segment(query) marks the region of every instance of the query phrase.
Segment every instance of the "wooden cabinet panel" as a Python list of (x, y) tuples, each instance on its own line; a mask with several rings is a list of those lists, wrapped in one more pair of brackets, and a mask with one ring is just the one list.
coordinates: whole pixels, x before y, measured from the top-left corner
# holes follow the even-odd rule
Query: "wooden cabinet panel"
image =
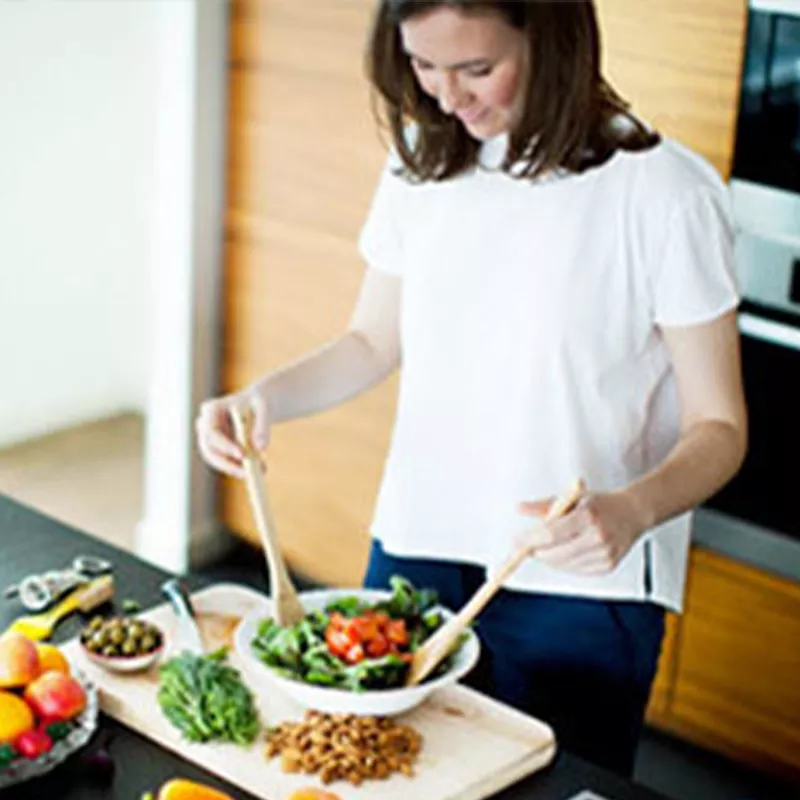
[[(225, 311), (223, 391), (233, 390), (337, 336), (347, 323), (364, 268), (355, 246), (385, 154), (373, 120), (362, 64), (371, 0), (336, 2), (329, 0), (243, 0), (232, 5), (229, 124), (228, 199), (226, 218)], [(281, 542), (291, 566), (301, 574), (331, 585), (357, 585), (362, 577), (369, 541), (367, 530), (377, 492), (394, 412), (396, 381), (392, 380), (348, 405), (315, 417), (275, 428), (270, 448), (268, 481)], [(222, 492), (222, 517), (228, 527), (253, 541), (258, 541), (245, 494), (240, 485), (226, 481)]]
[[(363, 573), (369, 540), (366, 529), (378, 487), (384, 454), (388, 446), (389, 421), (394, 417), (395, 379), (335, 411), (274, 428), (269, 453), (270, 472), (268, 479), (281, 542), (291, 566), (302, 574), (336, 585), (357, 585)], [(318, 236), (308, 236), (292, 226), (270, 223), (258, 226), (247, 238), (227, 242), (226, 318), (236, 320), (236, 337), (226, 340), (226, 377), (232, 389), (313, 347), (344, 326), (346, 308), (330, 299), (330, 274), (339, 272), (341, 293), (354, 294), (359, 279), (356, 269), (349, 269), (352, 259), (350, 248)], [(222, 514), (228, 526), (254, 542), (258, 541), (244, 490), (237, 482), (225, 481)]]
[(671, 618), (672, 631), (665, 646), (648, 712), (648, 723), (747, 764), (800, 780), (800, 585), (767, 574), (714, 553), (695, 547), (692, 552), (684, 616)]
[(678, 722), (696, 729), (696, 739), (722, 748), (732, 756), (762, 767), (776, 767), (776, 762), (794, 768), (800, 777), (800, 586), (703, 550), (694, 550), (686, 610), (681, 629), (674, 694), (669, 713)]
[(652, 688), (647, 711), (647, 721), (652, 724), (658, 725), (668, 712), (672, 699), (674, 688), (680, 627), (680, 616), (670, 612), (666, 617), (665, 633), (656, 676)]
[(606, 73), (613, 84), (632, 105), (635, 112), (659, 130), (705, 155), (726, 178), (730, 173), (745, 36), (747, 0), (681, 0), (637, 2), (633, 0), (596, 0), (603, 30)]

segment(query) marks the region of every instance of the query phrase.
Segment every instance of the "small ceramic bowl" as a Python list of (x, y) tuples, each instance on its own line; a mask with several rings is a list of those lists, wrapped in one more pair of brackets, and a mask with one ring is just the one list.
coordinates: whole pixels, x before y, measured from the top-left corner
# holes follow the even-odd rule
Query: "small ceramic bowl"
[[(160, 627), (148, 621), (130, 617), (116, 617), (105, 619), (96, 616), (84, 629), (79, 638), (80, 649), (88, 661), (110, 671), (120, 673), (134, 673), (149, 669), (162, 657), (165, 647), (165, 636)], [(89, 643), (95, 636), (100, 637), (102, 643), (109, 644), (117, 634), (121, 634), (124, 642), (133, 641), (138, 647), (142, 642), (139, 637), (147, 636), (152, 640), (148, 644), (152, 649), (145, 653), (136, 653), (128, 655), (121, 652), (122, 646), (116, 646), (117, 653), (107, 654), (91, 647)]]
[(157, 663), (162, 657), (164, 650), (163, 640), (161, 645), (151, 652), (142, 655), (130, 656), (106, 656), (92, 652), (81, 643), (81, 651), (89, 661), (109, 671), (119, 673), (132, 673), (145, 671)]

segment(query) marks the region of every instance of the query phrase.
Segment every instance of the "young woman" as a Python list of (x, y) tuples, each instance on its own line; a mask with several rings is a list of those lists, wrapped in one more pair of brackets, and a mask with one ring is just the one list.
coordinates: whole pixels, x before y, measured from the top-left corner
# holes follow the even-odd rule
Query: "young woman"
[[(270, 424), (332, 407), (372, 387), (402, 365), (396, 424), (372, 528), (374, 542), (365, 584), (382, 587), (394, 572), (439, 590), (443, 603), (458, 609), (517, 542), (535, 544), (535, 552), (482, 614), (478, 627), (486, 657), (472, 679), (483, 690), (552, 724), (563, 747), (620, 772), (629, 774), (663, 635), (663, 608), (681, 608), (690, 532), (690, 511), (735, 475), (746, 450), (746, 414), (741, 387), (730, 225), (723, 182), (701, 158), (643, 126), (601, 75), (597, 24), (593, 2), (499, 2), (383, 0), (378, 7), (369, 45), (369, 75), (382, 103), (394, 145), (359, 242), (368, 267), (349, 327), (339, 339), (236, 394), (204, 403), (197, 424), (199, 446), (209, 465), (241, 476), (241, 453), (233, 441), (227, 412), (232, 403), (249, 403), (255, 411), (255, 444), (266, 448)], [(589, 490), (573, 512), (546, 527), (536, 520), (552, 497), (581, 476)]]

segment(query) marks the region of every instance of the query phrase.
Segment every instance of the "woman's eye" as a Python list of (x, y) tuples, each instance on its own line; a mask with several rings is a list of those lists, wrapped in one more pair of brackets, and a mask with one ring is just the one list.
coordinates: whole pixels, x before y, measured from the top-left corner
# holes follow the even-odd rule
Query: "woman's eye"
[(412, 59), (412, 63), (416, 70), (421, 71), (428, 71), (432, 69), (432, 65), (426, 62), (422, 62), (416, 59)]
[(488, 67), (483, 67), (467, 70), (467, 75), (470, 77), (480, 78), (481, 77), (487, 77), (492, 71), (492, 67), (486, 66)]

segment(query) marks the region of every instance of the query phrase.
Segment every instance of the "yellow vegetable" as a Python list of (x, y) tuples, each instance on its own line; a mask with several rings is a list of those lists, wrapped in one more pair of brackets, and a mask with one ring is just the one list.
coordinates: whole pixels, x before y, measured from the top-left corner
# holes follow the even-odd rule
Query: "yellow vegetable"
[(228, 795), (220, 791), (204, 785), (185, 779), (173, 779), (161, 787), (158, 796), (158, 800), (235, 800)]
[(330, 792), (312, 787), (296, 790), (287, 800), (342, 800), (339, 796)]

